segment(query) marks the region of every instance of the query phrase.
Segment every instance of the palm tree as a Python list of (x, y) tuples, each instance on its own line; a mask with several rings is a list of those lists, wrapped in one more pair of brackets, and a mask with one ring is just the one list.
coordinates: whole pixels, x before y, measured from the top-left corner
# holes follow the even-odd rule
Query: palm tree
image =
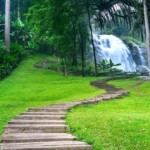
[[(97, 2), (97, 7), (99, 11), (98, 15), (96, 19), (99, 22), (102, 29), (105, 25), (105, 23), (114, 21), (120, 17), (124, 19), (130, 26), (134, 26), (135, 20), (137, 21), (137, 18), (138, 14), (141, 18), (138, 20), (142, 21), (137, 23), (141, 25), (139, 26), (138, 27), (140, 31), (142, 26), (143, 28), (145, 22), (146, 35), (146, 39), (148, 54), (148, 61), (149, 71), (150, 69), (150, 27), (149, 18), (150, 16), (147, 14), (149, 14), (148, 9), (150, 6), (148, 3), (148, 0), (117, 0), (105, 1), (101, 0), (103, 1), (99, 1), (98, 0), (99, 4)], [(144, 12), (143, 14), (142, 9)], [(142, 14), (142, 18), (141, 16)], [(143, 9), (142, 8), (143, 6)], [(144, 17), (143, 15), (144, 14)], [(142, 19), (143, 18), (145, 19)], [(150, 74), (149, 75), (150, 77)]]
[(6, 0), (5, 3), (5, 41), (6, 49), (9, 53), (10, 49), (10, 0)]

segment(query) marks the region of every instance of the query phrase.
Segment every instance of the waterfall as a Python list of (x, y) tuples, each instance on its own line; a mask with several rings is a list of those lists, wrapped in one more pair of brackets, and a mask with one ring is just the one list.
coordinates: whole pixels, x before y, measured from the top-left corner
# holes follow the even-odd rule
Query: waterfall
[[(126, 72), (134, 72), (144, 70), (145, 72), (145, 70), (149, 71), (148, 70), (146, 66), (144, 57), (143, 57), (141, 49), (137, 45), (133, 43), (134, 48), (135, 46), (135, 52), (134, 50), (132, 54), (129, 48), (122, 40), (117, 37), (113, 35), (101, 35), (93, 34), (94, 38), (94, 44), (96, 49), (97, 57), (97, 62), (101, 62), (104, 58), (105, 59), (109, 61), (111, 59), (114, 64), (121, 64), (120, 66), (116, 66), (117, 69), (122, 70)], [(139, 58), (137, 62), (135, 61), (137, 56)], [(143, 69), (138, 69), (140, 68), (145, 68)]]

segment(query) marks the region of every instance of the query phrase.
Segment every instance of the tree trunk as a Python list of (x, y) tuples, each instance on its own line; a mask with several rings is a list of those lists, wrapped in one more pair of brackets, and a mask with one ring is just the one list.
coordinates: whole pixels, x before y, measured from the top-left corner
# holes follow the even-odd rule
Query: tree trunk
[(5, 0), (5, 42), (6, 48), (9, 53), (10, 50), (10, 0)]
[(74, 51), (72, 57), (73, 57), (72, 61), (73, 59), (72, 65), (76, 67), (77, 67), (77, 44), (76, 39), (77, 35), (76, 26), (74, 22), (72, 21), (73, 28), (73, 32), (74, 46)]
[(85, 74), (85, 54), (84, 45), (82, 33), (81, 32), (83, 31), (80, 31), (80, 43), (81, 51), (81, 55), (82, 69), (82, 75), (84, 78)]
[(95, 72), (95, 76), (97, 76), (97, 65), (96, 54), (96, 50), (94, 44), (93, 32), (91, 22), (91, 17), (89, 7), (89, 5), (87, 5), (87, 10), (88, 16), (89, 26), (91, 34), (91, 39), (93, 50), (94, 60)]
[(64, 76), (67, 77), (68, 76), (67, 63), (67, 59), (65, 55), (64, 62)]
[(18, 1), (17, 12), (17, 18), (20, 19), (21, 19), (20, 12), (20, 1)]
[(148, 61), (149, 73), (149, 77), (150, 75), (150, 28), (149, 24), (148, 11), (147, 4), (147, 0), (145, 0), (143, 1), (144, 9), (144, 16), (145, 22), (146, 34), (146, 38), (148, 53)]

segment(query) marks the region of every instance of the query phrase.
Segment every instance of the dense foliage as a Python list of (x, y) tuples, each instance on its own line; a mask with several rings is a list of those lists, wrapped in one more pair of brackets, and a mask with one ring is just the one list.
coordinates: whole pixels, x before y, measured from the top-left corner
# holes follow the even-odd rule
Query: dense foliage
[(36, 50), (34, 49), (38, 49), (37, 43), (35, 42), (33, 37), (35, 35), (33, 30), (28, 23), (22, 23), (25, 22), (25, 18), (24, 14), (27, 13), (30, 3), (29, 1), (12, 0), (11, 3), (11, 23), (10, 21), (11, 29), (11, 34), (10, 32), (11, 40), (11, 44), (10, 51), (9, 53), (6, 49), (6, 45), (4, 43), (5, 18), (5, 12), (4, 7), (5, 2), (4, 0), (0, 0), (0, 24), (0, 80), (2, 79), (11, 73), (14, 68), (16, 68), (19, 63), (24, 57), (27, 54), (34, 53), (32, 52)]
[(11, 47), (11, 51), (9, 54), (5, 49), (5, 47), (0, 45), (0, 80), (2, 79), (11, 73), (13, 69), (17, 66), (19, 62), (23, 59), (24, 55), (24, 50), (22, 46), (16, 44), (12, 44)]

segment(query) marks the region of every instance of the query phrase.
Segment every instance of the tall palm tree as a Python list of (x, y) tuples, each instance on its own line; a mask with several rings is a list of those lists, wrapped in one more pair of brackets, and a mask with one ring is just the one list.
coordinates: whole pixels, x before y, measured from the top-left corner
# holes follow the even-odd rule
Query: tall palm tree
[(10, 49), (10, 0), (5, 0), (5, 41), (6, 49), (9, 53)]

